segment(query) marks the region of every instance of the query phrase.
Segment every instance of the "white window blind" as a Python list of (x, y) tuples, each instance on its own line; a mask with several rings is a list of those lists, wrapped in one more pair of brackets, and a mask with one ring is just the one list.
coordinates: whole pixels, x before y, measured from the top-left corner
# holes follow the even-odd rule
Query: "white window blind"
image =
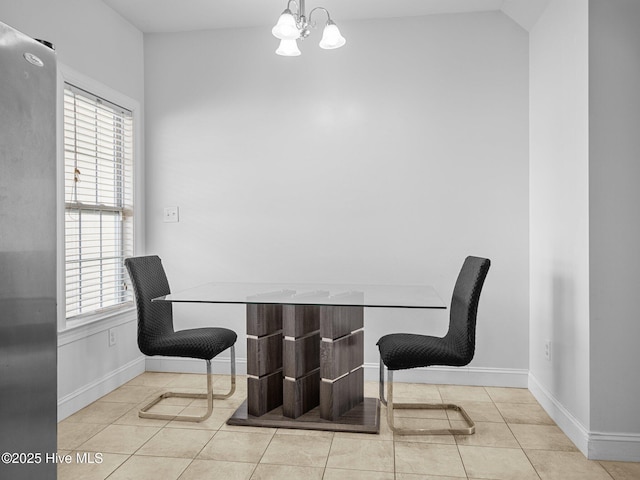
[(66, 313), (67, 319), (132, 302), (131, 292), (127, 288), (127, 279), (123, 262), (125, 257), (133, 256), (133, 121), (131, 112), (71, 85), (65, 83), (64, 98), (65, 223)]

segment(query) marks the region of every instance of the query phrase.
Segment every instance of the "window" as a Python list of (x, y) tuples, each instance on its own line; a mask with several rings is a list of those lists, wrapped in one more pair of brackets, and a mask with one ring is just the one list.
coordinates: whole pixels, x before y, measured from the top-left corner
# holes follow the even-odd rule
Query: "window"
[(65, 84), (64, 94), (65, 250), (66, 319), (96, 313), (132, 302), (131, 292), (127, 290), (124, 258), (133, 255), (133, 117), (131, 112), (72, 85)]

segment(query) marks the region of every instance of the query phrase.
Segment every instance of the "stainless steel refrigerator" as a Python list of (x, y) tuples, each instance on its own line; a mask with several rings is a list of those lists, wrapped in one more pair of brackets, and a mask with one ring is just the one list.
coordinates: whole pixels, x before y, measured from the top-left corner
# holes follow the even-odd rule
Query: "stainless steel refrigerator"
[(0, 456), (0, 479), (56, 479), (56, 465), (44, 455), (56, 453), (57, 411), (56, 243), (56, 60), (54, 50), (0, 22)]

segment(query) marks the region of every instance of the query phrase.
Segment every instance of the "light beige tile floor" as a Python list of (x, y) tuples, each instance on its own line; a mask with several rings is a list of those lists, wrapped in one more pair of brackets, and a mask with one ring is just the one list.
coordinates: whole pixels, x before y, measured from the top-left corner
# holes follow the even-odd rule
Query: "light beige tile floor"
[[(376, 480), (571, 480), (627, 480), (640, 479), (640, 463), (588, 461), (542, 409), (528, 390), (510, 388), (398, 384), (394, 390), (396, 401), (456, 402), (462, 404), (476, 422), (477, 433), (472, 436), (405, 436), (394, 434), (387, 427), (385, 407), (381, 412), (381, 430), (379, 435), (228, 426), (225, 422), (246, 396), (245, 380), (240, 376), (236, 393), (231, 399), (214, 402), (214, 413), (207, 421), (199, 423), (141, 419), (136, 415), (139, 408), (165, 388), (194, 391), (206, 384), (204, 375), (149, 373), (141, 375), (58, 424), (58, 448), (61, 455), (71, 455), (73, 462), (58, 466), (58, 480), (147, 480), (269, 480), (273, 479)], [(397, 425), (428, 426), (461, 425), (458, 412), (398, 410)], [(153, 408), (159, 412), (173, 414), (201, 414), (205, 407), (203, 401), (170, 397)], [(214, 385), (215, 390), (224, 391), (229, 377), (217, 376)], [(367, 383), (365, 389), (368, 395), (376, 395), (377, 384)], [(91, 463), (78, 463), (77, 458), (102, 459)]]

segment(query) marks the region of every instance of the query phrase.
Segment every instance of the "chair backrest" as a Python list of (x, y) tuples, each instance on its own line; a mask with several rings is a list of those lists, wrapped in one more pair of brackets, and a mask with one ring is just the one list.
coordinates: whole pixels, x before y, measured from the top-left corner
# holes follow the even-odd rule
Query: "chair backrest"
[(448, 332), (444, 338), (448, 341), (460, 356), (460, 366), (468, 364), (473, 358), (475, 351), (476, 317), (481, 291), (490, 266), (490, 259), (469, 256), (465, 260), (456, 282), (453, 293), (450, 311), (450, 322)]
[(172, 310), (172, 304), (168, 302), (151, 302), (153, 298), (170, 294), (170, 290), (167, 278), (160, 259), (157, 255), (126, 258), (124, 262), (129, 274), (133, 287), (136, 304), (138, 320), (138, 345), (142, 353), (149, 355), (155, 354), (151, 347), (153, 340), (160, 336), (174, 332)]

